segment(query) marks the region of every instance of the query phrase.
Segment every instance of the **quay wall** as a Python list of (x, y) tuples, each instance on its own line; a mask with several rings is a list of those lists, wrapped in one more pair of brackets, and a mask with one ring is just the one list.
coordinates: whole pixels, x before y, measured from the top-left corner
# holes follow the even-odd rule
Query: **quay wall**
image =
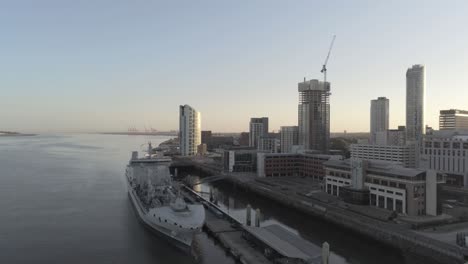
[(445, 264), (447, 263), (460, 264), (465, 263), (463, 252), (457, 247), (413, 233), (406, 229), (395, 226), (390, 227), (386, 224), (379, 221), (352, 214), (344, 209), (340, 209), (319, 201), (310, 202), (298, 201), (280, 193), (276, 192), (237, 180), (235, 177), (227, 177), (224, 179), (244, 189), (289, 207), (316, 217), (322, 218), (327, 221), (378, 241), (389, 246), (397, 248), (405, 252), (428, 258), (437, 263)]
[[(255, 193), (285, 206), (315, 217), (318, 217), (339, 226), (375, 240), (387, 245), (398, 249), (408, 254), (412, 254), (430, 259), (431, 261), (442, 264), (461, 264), (468, 263), (468, 250), (427, 237), (417, 234), (406, 228), (386, 223), (357, 214), (345, 209), (322, 202), (318, 200), (310, 201), (306, 201), (299, 199), (295, 199), (281, 193), (272, 191), (266, 188), (262, 188), (250, 182), (244, 182), (231, 175), (224, 178), (224, 181), (227, 181), (248, 191)], [(196, 162), (185, 161), (185, 165), (189, 164), (196, 168), (212, 175), (220, 174), (220, 171)]]

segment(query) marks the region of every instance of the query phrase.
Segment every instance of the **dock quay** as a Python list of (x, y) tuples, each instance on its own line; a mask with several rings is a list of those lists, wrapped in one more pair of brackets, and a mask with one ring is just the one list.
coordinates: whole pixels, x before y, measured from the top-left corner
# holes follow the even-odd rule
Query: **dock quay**
[[(213, 203), (204, 198), (188, 187), (184, 185), (183, 189), (186, 197), (189, 196), (193, 199), (204, 204), (206, 210), (206, 214), (204, 230), (212, 237), (217, 240), (228, 253), (235, 259), (241, 263), (248, 264), (263, 264), (282, 263), (305, 264), (315, 264), (328, 263), (328, 257), (322, 259), (322, 249), (295, 235), (278, 225), (271, 225), (264, 227), (259, 227), (259, 219), (256, 219), (256, 226), (249, 226), (243, 224), (222, 210)], [(329, 256), (329, 247), (327, 243), (325, 256)]]
[[(191, 166), (197, 170), (205, 172), (212, 177), (217, 176), (223, 176), (223, 181), (250, 192), (254, 193), (279, 204), (310, 216), (318, 218), (374, 240), (380, 243), (397, 249), (403, 252), (429, 260), (433, 263), (447, 264), (445, 263), (464, 264), (468, 263), (468, 249), (420, 234), (416, 231), (412, 230), (410, 226), (372, 217), (351, 209), (347, 204), (334, 200), (326, 194), (317, 189), (312, 193), (305, 191), (309, 186), (299, 183), (293, 184), (288, 188), (284, 187), (286, 183), (290, 183), (296, 180), (289, 177), (260, 178), (251, 173), (226, 173), (211, 164), (205, 164), (187, 159), (177, 161), (185, 166)], [(279, 184), (273, 181), (283, 181)]]
[(311, 216), (320, 218), (337, 225), (400, 250), (409, 253), (429, 259), (433, 262), (442, 264), (449, 263), (459, 264), (468, 263), (468, 249), (443, 242), (417, 233), (407, 226), (392, 222), (379, 220), (374, 217), (370, 217), (353, 210), (348, 209), (342, 202), (329, 200), (318, 194), (307, 194), (292, 188), (288, 188), (283, 184), (276, 184), (269, 179), (256, 177), (246, 174), (226, 174), (224, 180), (241, 188), (293, 209)]

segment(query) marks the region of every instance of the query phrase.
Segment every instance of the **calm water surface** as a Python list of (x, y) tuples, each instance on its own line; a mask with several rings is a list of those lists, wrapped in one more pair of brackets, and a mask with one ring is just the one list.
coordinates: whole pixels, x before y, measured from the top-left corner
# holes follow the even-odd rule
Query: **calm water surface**
[[(148, 141), (158, 144), (169, 138), (161, 137), (102, 135), (43, 135), (32, 137), (0, 137), (0, 263), (150, 263), (194, 263), (191, 257), (185, 255), (145, 229), (138, 221), (128, 200), (125, 187), (124, 171), (132, 150), (141, 150), (140, 146)], [(201, 244), (204, 263), (234, 263), (210, 240), (204, 237)]]
[[(183, 254), (163, 240), (149, 232), (138, 221), (128, 200), (125, 187), (124, 172), (132, 150), (143, 150), (145, 142), (152, 141), (155, 146), (169, 137), (156, 137), (82, 134), (84, 135), (44, 135), (32, 137), (0, 137), (0, 263), (195, 263), (192, 258)], [(226, 184), (216, 183), (212, 185), (201, 185), (196, 188), (208, 197), (211, 188), (223, 209), (244, 223), (246, 205), (251, 204), (254, 209), (261, 208), (264, 220), (261, 225), (280, 224), (318, 246), (325, 241), (330, 243), (332, 251), (331, 259), (333, 264), (362, 264), (427, 263), (380, 245), (334, 226), (303, 215), (251, 194), (236, 189)], [(210, 239), (203, 235), (200, 242), (202, 263), (235, 263)]]

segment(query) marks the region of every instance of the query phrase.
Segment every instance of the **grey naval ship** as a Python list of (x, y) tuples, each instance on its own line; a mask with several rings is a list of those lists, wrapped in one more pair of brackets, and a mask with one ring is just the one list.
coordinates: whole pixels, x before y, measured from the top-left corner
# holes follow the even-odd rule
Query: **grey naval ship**
[(192, 242), (196, 234), (201, 232), (205, 219), (205, 210), (202, 204), (187, 203), (182, 196), (176, 183), (172, 181), (169, 169), (172, 159), (163, 155), (163, 153), (154, 153), (150, 142), (147, 153), (139, 159), (137, 150), (133, 152), (126, 170), (126, 175), (128, 190), (128, 195), (139, 218), (148, 228), (158, 235), (166, 239), (171, 243), (185, 252), (190, 252), (192, 247)]

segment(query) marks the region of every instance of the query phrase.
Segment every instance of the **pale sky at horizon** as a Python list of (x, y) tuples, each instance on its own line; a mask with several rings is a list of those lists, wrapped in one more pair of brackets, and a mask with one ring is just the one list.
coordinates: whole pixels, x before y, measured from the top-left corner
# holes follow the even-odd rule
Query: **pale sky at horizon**
[(178, 129), (179, 104), (188, 104), (202, 113), (202, 129), (223, 132), (247, 131), (250, 117), (269, 116), (271, 129), (276, 130), (283, 125), (297, 125), (298, 82), (307, 79), (322, 79), (320, 70), (333, 34), (337, 35), (328, 67), (328, 79), (331, 83), (331, 132), (369, 131), (370, 100), (382, 96), (390, 98), (390, 126), (405, 125), (405, 71), (414, 64), (424, 64), (426, 68), (426, 124), (438, 128), (438, 110), (454, 108), (468, 110), (468, 1), (291, 1), (82, 1), (21, 1), (0, 1), (0, 93), (0, 130), (32, 132), (67, 132), (124, 131), (133, 126), (143, 130), (145, 126), (163, 130)]

